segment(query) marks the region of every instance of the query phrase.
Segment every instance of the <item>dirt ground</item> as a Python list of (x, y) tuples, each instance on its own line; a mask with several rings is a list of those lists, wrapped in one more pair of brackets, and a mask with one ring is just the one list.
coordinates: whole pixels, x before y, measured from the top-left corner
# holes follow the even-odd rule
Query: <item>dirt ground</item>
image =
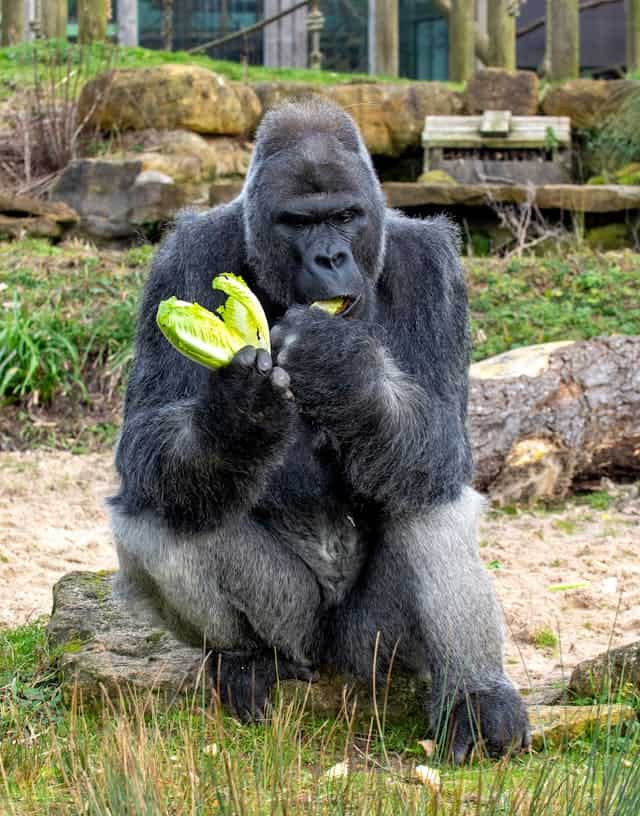
[[(570, 502), (563, 510), (489, 514), (482, 523), (480, 542), (482, 558), (494, 577), (508, 626), (507, 669), (521, 687), (535, 687), (562, 679), (576, 663), (609, 647), (640, 639), (640, 498), (637, 487), (611, 488), (616, 499), (606, 511)], [(68, 571), (115, 568), (116, 562), (108, 528), (105, 499), (115, 488), (110, 454), (77, 455), (35, 451), (0, 453), (0, 626), (16, 626), (51, 612), (51, 585)], [(589, 583), (581, 589), (551, 591), (550, 585)]]

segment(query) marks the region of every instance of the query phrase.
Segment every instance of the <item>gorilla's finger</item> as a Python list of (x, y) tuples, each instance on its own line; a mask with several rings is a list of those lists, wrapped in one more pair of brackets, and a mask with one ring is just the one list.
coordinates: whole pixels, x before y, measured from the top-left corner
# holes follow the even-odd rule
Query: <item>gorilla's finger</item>
[(263, 349), (259, 349), (256, 356), (256, 368), (260, 374), (267, 375), (273, 366), (271, 354)]
[(280, 391), (286, 391), (290, 385), (290, 378), (288, 373), (283, 368), (276, 366), (272, 370), (270, 379), (273, 387)]
[(271, 346), (277, 349), (283, 341), (285, 333), (285, 328), (279, 324), (273, 327), (269, 333), (271, 340)]
[(237, 352), (233, 359), (232, 364), (244, 368), (249, 368), (254, 366), (256, 362), (256, 349), (252, 346), (245, 346)]
[(451, 748), (451, 759), (455, 765), (462, 765), (465, 761), (472, 747), (473, 742), (470, 732), (465, 728), (461, 728), (454, 737)]

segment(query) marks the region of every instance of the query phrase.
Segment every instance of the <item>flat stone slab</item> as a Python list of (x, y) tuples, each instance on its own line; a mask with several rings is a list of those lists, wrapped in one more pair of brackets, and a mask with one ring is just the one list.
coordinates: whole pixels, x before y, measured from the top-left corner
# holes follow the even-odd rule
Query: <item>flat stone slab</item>
[[(134, 615), (113, 592), (114, 572), (73, 572), (59, 580), (53, 590), (53, 610), (48, 629), (49, 641), (55, 656), (64, 691), (68, 699), (76, 689), (85, 700), (118, 699), (123, 691), (140, 692), (154, 691), (169, 701), (183, 694), (210, 694), (211, 688), (204, 650), (184, 643), (150, 615), (136, 610)], [(299, 694), (307, 695), (308, 709), (321, 716), (335, 715), (344, 710), (351, 711), (355, 703), (360, 714), (370, 716), (374, 709), (372, 693), (366, 685), (350, 682), (335, 674), (325, 674), (310, 686), (302, 682), (288, 681), (282, 683), (282, 692), (287, 700)], [(424, 720), (424, 702), (428, 695), (428, 684), (398, 673), (391, 680), (385, 718), (390, 722)], [(385, 687), (377, 692), (379, 708), (384, 704)]]
[(638, 718), (633, 706), (619, 705), (568, 706), (566, 705), (538, 706), (533, 705), (528, 708), (529, 717), (532, 731), (532, 749), (537, 752), (547, 747), (558, 747), (588, 732), (599, 730), (603, 733), (610, 731), (614, 732)]
[[(520, 204), (527, 202), (531, 189), (523, 185), (489, 184), (423, 184), (419, 182), (385, 182), (383, 186), (388, 205), (393, 207), (444, 206), (487, 207), (493, 203)], [(534, 187), (532, 200), (541, 210), (554, 209), (585, 213), (606, 213), (640, 209), (640, 186), (620, 185), (595, 185), (547, 184)]]

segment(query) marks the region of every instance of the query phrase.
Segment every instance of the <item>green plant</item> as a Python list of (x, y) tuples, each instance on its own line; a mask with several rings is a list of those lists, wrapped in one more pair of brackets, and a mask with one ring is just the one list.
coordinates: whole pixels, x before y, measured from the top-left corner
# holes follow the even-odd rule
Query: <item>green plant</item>
[(54, 314), (29, 312), (15, 299), (0, 327), (0, 398), (32, 397), (47, 402), (56, 391), (67, 392), (70, 387), (77, 386), (85, 396), (86, 391), (81, 374), (79, 350), (66, 333), (66, 328), (61, 319)]
[(585, 148), (585, 159), (588, 176), (604, 176), (604, 182), (608, 179), (619, 169), (631, 163), (640, 161), (640, 91), (636, 91), (630, 93), (617, 111), (606, 119), (601, 127), (587, 137)]

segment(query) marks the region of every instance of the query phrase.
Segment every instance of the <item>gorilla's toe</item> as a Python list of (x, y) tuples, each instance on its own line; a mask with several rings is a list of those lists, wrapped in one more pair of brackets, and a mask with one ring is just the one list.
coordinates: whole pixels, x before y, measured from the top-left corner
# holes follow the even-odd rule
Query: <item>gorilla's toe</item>
[(496, 758), (508, 753), (516, 753), (530, 746), (530, 730), (526, 708), (520, 696), (507, 679), (488, 688), (468, 694), (454, 705), (448, 724), (449, 736), (449, 753), (454, 764), (461, 764), (469, 757), (475, 747), (478, 747), (491, 757)]
[(297, 679), (310, 683), (317, 678), (316, 674), (309, 668), (281, 658), (276, 659), (272, 652), (266, 653), (213, 653), (210, 658), (210, 667), (213, 677), (213, 684), (221, 702), (242, 722), (262, 721), (266, 717), (271, 690), (280, 680)]

